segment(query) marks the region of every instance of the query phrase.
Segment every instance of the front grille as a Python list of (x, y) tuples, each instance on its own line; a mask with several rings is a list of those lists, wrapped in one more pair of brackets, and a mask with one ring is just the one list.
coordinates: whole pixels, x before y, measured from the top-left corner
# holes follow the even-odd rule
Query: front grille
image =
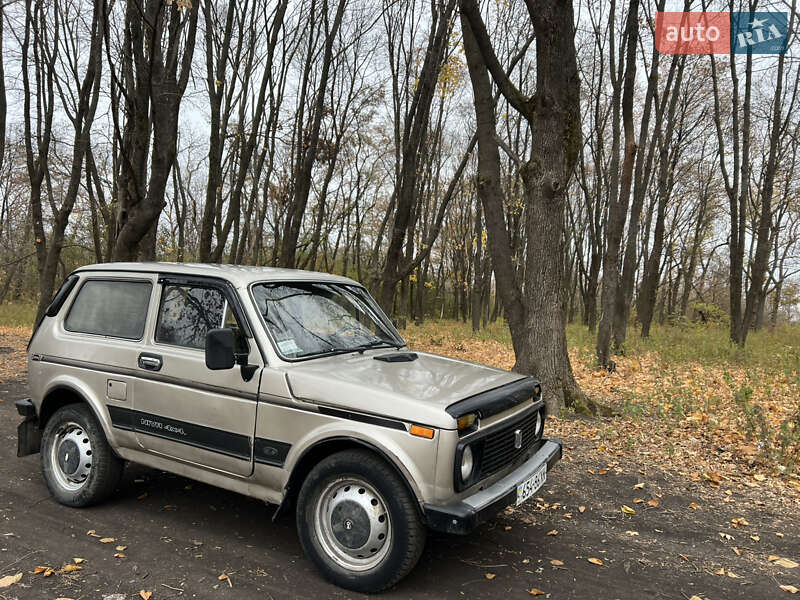
[[(480, 467), (480, 478), (484, 478), (498, 471), (504, 467), (512, 463), (530, 449), (540, 436), (537, 430), (537, 418), (540, 414), (541, 409), (532, 411), (515, 422), (504, 426), (500, 429), (487, 435), (483, 441), (483, 449)], [(515, 433), (517, 429), (521, 431), (522, 442), (520, 448), (515, 448)]]

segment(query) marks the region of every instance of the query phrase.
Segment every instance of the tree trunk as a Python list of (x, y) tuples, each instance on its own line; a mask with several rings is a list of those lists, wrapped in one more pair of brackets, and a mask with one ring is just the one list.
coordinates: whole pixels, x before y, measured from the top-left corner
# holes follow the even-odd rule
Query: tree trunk
[[(543, 394), (549, 410), (556, 414), (567, 404), (579, 412), (591, 412), (593, 407), (574, 380), (567, 350), (565, 325), (564, 224), (568, 184), (579, 155), (581, 144), (581, 126), (579, 96), (580, 81), (576, 61), (572, 5), (555, 0), (526, 1), (536, 37), (536, 96), (528, 99), (516, 89), (499, 64), (475, 0), (461, 0), (461, 16), (465, 51), (474, 95), (479, 145), (478, 190), (486, 217), (489, 247), (512, 336), (516, 359), (515, 371), (537, 375), (543, 383)], [(529, 123), (536, 143), (521, 170), (524, 185), (525, 225), (528, 242), (525, 257), (525, 290), (531, 290), (523, 303), (511, 256), (508, 230), (505, 224), (500, 187), (499, 153), (495, 125), (494, 105), (487, 70), (491, 73), (502, 94)]]

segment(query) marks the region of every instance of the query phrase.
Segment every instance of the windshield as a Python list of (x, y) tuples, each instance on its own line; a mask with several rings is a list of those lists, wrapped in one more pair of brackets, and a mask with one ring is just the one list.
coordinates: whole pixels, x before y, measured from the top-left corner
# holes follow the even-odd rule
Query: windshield
[(296, 283), (263, 283), (254, 285), (252, 289), (256, 305), (276, 343), (279, 352), (284, 358), (295, 359), (328, 354), (350, 352), (382, 347), (403, 347), (404, 343), (388, 324), (376, 304), (363, 288), (339, 284), (294, 282)]

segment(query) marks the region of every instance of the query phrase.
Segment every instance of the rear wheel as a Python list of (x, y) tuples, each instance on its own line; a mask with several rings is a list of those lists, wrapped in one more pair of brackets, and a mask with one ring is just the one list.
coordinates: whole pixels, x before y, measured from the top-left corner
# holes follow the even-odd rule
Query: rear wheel
[(426, 532), (414, 499), (394, 469), (374, 454), (359, 449), (336, 453), (322, 461), (308, 474), (299, 494), (296, 519), (299, 537), (306, 553), (329, 581), (339, 586), (361, 592), (376, 592), (391, 586), (405, 576), (416, 564), (424, 547)]
[(73, 404), (62, 407), (54, 413), (47, 423), (42, 436), (41, 461), (43, 475), (49, 491), (59, 503), (75, 507), (82, 507), (97, 503), (108, 497), (118, 485), (123, 470), (123, 461), (114, 455), (106, 439), (102, 428), (90, 408), (84, 404)]

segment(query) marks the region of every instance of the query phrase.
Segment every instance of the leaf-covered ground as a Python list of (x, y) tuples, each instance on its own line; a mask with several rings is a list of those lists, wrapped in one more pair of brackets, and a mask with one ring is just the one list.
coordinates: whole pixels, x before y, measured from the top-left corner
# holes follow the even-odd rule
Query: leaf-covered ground
[[(549, 419), (549, 434), (564, 439), (565, 455), (534, 500), (505, 512), (472, 535), (464, 538), (432, 534), (418, 568), (385, 597), (445, 598), (541, 597), (548, 598), (671, 598), (711, 600), (737, 598), (791, 598), (800, 585), (800, 480), (796, 474), (797, 446), (792, 418), (797, 411), (800, 334), (790, 329), (756, 335), (745, 352), (728, 346), (722, 328), (661, 328), (646, 342), (633, 335), (626, 356), (616, 356), (617, 371), (611, 374), (594, 369), (590, 338), (583, 328), (570, 327), (569, 337), (574, 373), (586, 391), (620, 412), (616, 418), (586, 419), (568, 413)], [(9, 577), (0, 598), (102, 598), (115, 593), (128, 600), (152, 591), (152, 598), (277, 598), (358, 597), (325, 584), (299, 550), (291, 517), (270, 524), (270, 512), (257, 501), (171, 475), (131, 466), (115, 499), (89, 511), (77, 511), (54, 504), (38, 475), (38, 457), (14, 458), (17, 418), (12, 401), (24, 395), (26, 328), (0, 328), (0, 399), (0, 571), (0, 578)], [(439, 322), (404, 330), (411, 347), (507, 368), (514, 364), (507, 331), (497, 325), (475, 337), (463, 323)]]
[[(658, 327), (651, 340), (643, 340), (633, 331), (626, 356), (615, 355), (616, 371), (612, 373), (594, 367), (593, 340), (582, 327), (570, 327), (568, 338), (572, 365), (577, 381), (590, 396), (614, 408), (620, 415), (614, 418), (581, 419), (567, 413), (549, 421), (551, 435), (592, 442), (593, 451), (612, 461), (624, 456), (649, 465), (655, 465), (693, 481), (704, 481), (711, 489), (767, 488), (796, 502), (800, 497), (800, 380), (800, 327), (755, 333), (744, 351), (731, 346), (721, 326)], [(403, 332), (412, 348), (456, 357), (505, 369), (513, 368), (514, 357), (507, 331), (498, 325), (474, 337), (466, 324), (447, 321), (410, 326)]]

